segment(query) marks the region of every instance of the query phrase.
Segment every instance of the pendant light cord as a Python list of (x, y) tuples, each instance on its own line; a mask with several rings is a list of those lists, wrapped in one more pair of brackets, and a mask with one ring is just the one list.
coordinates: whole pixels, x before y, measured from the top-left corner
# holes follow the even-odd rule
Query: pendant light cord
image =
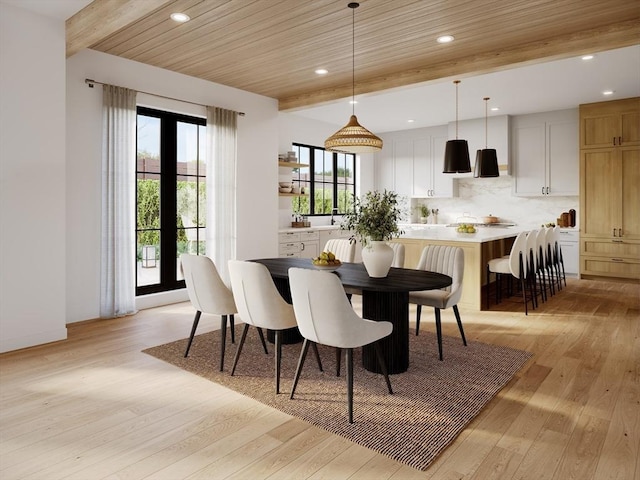
[(348, 7), (352, 9), (352, 103), (352, 115), (355, 115), (355, 9), (359, 7), (359, 3), (353, 2), (348, 4)]
[(460, 80), (455, 80), (454, 83), (456, 87), (456, 133), (456, 141), (458, 138), (458, 85), (460, 82)]
[(488, 101), (491, 97), (484, 97), (485, 105), (485, 149), (489, 148), (488, 147)]

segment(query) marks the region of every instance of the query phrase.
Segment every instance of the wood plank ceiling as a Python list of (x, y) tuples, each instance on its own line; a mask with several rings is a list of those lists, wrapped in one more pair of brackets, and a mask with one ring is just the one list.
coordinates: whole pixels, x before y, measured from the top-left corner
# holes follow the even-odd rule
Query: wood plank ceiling
[[(350, 96), (352, 89), (352, 11), (345, 0), (96, 0), (67, 21), (67, 56), (87, 47), (110, 54), (278, 99), (281, 110), (290, 110)], [(356, 95), (453, 76), (463, 77), (528, 64), (618, 48), (640, 43), (640, 2), (633, 0), (362, 0), (355, 12), (355, 71)], [(191, 20), (181, 25), (169, 19), (169, 14), (180, 11), (189, 15)], [(455, 41), (450, 44), (437, 44), (436, 37), (443, 34), (455, 35)], [(330, 74), (318, 77), (313, 71), (325, 67)]]

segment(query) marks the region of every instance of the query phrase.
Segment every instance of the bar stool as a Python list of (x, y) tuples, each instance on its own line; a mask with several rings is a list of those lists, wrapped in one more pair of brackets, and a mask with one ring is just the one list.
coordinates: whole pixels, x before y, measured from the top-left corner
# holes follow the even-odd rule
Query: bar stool
[[(511, 286), (513, 277), (519, 280), (519, 285), (522, 290), (525, 314), (528, 315), (527, 281), (526, 254), (527, 232), (520, 232), (516, 238), (512, 247), (508, 258), (503, 257), (490, 260), (487, 265), (487, 279), (490, 279), (490, 273), (495, 273), (497, 286), (496, 293), (496, 303), (500, 303), (502, 294), (501, 287), (502, 275), (509, 275), (509, 293), (511, 293)], [(487, 289), (487, 302), (489, 305), (489, 289)], [(532, 288), (529, 281), (529, 287), (532, 294)], [(535, 308), (534, 304), (532, 299), (532, 308)]]

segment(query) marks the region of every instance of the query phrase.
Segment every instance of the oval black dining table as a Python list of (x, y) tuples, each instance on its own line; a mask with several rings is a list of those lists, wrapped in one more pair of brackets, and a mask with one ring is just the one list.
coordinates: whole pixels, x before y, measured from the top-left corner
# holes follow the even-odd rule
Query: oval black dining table
[[(453, 278), (442, 274), (420, 270), (400, 268), (391, 268), (387, 276), (383, 278), (371, 278), (362, 263), (343, 263), (340, 268), (332, 273), (339, 277), (343, 286), (362, 291), (362, 316), (367, 319), (378, 321), (390, 321), (393, 325), (393, 333), (379, 342), (390, 374), (404, 373), (409, 367), (409, 291), (440, 289), (451, 285)], [(314, 269), (311, 260), (303, 258), (283, 257), (251, 260), (266, 265), (279, 292), (287, 302), (291, 303), (288, 270), (293, 267)], [(373, 346), (364, 346), (362, 354), (364, 369), (381, 374)]]

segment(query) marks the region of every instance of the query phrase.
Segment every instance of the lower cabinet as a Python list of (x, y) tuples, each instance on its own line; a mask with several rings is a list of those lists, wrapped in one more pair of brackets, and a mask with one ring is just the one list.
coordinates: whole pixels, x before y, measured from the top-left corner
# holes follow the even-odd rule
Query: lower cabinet
[(572, 231), (560, 230), (558, 243), (561, 248), (565, 272), (566, 275), (579, 276), (579, 231)]
[(318, 231), (302, 231), (300, 232), (284, 232), (279, 234), (279, 257), (285, 257), (313, 258), (319, 256), (319, 235)]

